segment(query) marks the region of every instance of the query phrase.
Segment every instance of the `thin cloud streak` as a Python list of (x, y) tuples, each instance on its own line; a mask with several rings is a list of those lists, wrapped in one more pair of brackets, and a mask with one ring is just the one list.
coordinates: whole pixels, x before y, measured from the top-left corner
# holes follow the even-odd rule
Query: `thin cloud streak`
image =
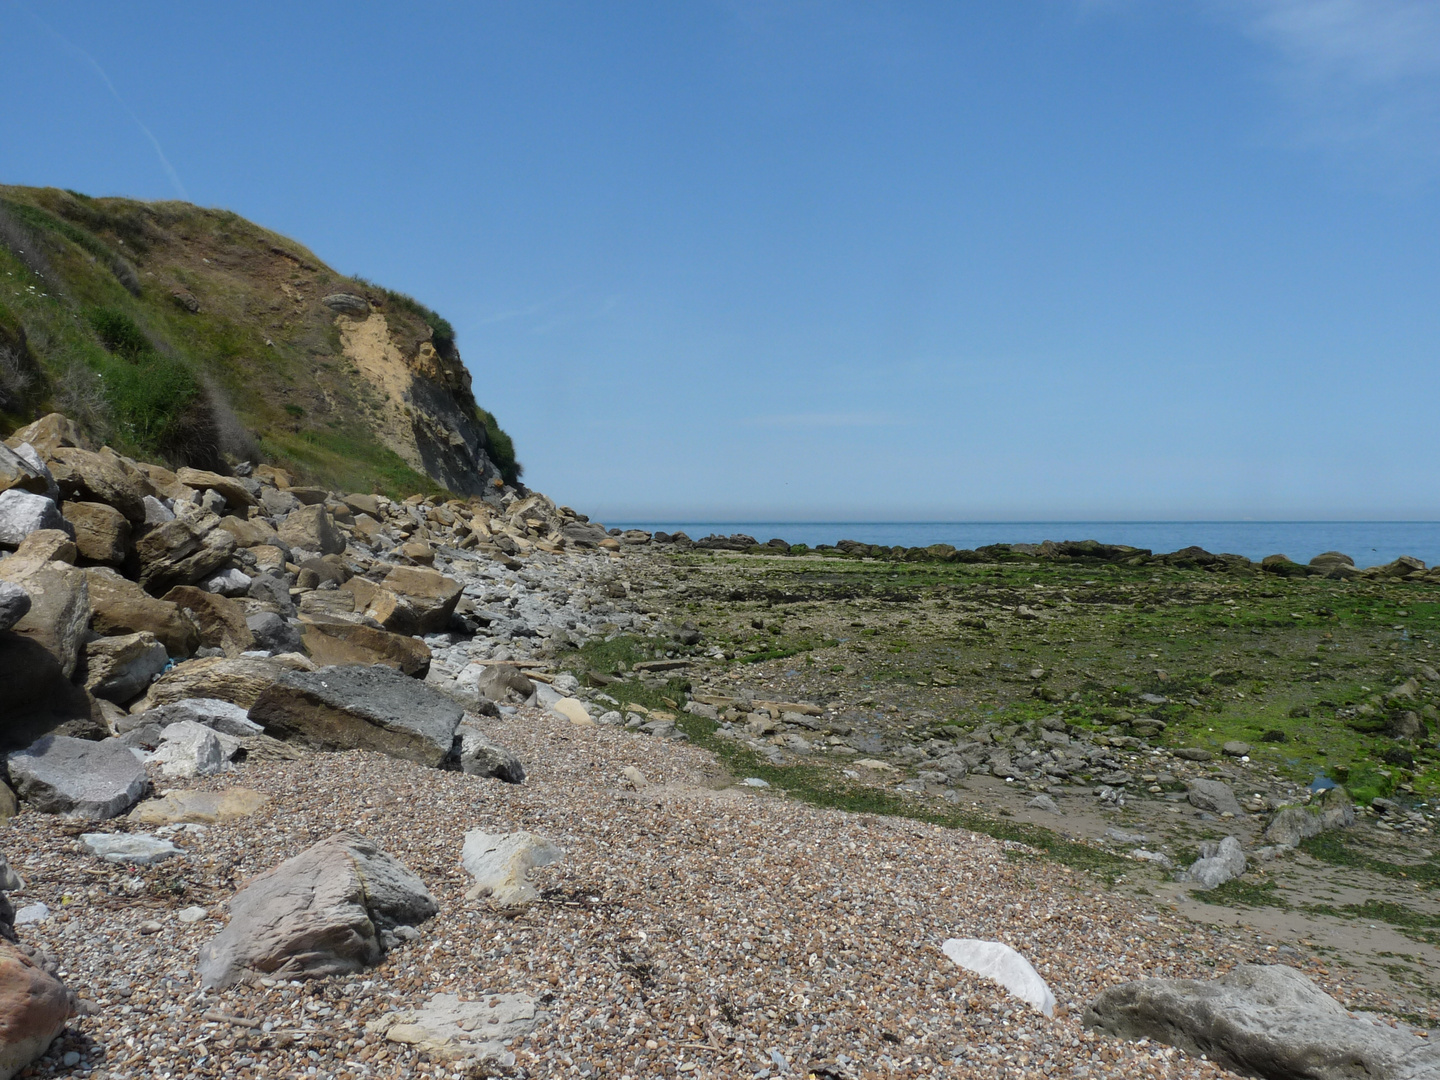
[(808, 413), (765, 415), (747, 418), (740, 421), (741, 426), (773, 428), (829, 428), (889, 426), (896, 422), (894, 417), (886, 413), (837, 412), (833, 413)]
[(16, 6), (64, 47), (79, 55), (98, 75), (115, 101), (142, 132), (151, 145), (164, 170), (181, 199), (188, 201), (189, 197), (183, 184), (156, 137), (119, 93), (106, 71), (87, 51), (70, 41), (25, 6), (17, 2)]
[(1249, 11), (1248, 25), (1251, 32), (1275, 45), (1293, 64), (1314, 76), (1359, 83), (1387, 84), (1406, 79), (1440, 74), (1440, 7), (1431, 0), (1251, 0), (1239, 10)]
[[(1274, 82), (1301, 113), (1300, 142), (1377, 155), (1381, 167), (1412, 175), (1418, 165), (1429, 180), (1440, 163), (1440, 5), (1431, 0), (1211, 0), (1211, 7), (1275, 54)], [(1352, 154), (1351, 160), (1367, 169), (1375, 163)]]

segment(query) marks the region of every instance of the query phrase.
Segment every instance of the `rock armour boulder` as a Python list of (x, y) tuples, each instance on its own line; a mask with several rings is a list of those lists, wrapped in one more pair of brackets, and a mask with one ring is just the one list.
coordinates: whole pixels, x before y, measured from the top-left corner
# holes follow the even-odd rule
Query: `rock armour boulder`
[(367, 749), (432, 766), (440, 766), (451, 754), (456, 731), (463, 715), (462, 707), (447, 696), (389, 667), (331, 666), (312, 672), (286, 672), (269, 686), (249, 710), (249, 719), (265, 727), (267, 734), (324, 750)]
[(1204, 1054), (1223, 1067), (1248, 1075), (1277, 1080), (1355, 1080), (1429, 1080), (1440, 1075), (1440, 1046), (1411, 1034), (1409, 1024), (1397, 1028), (1354, 1016), (1297, 970), (1279, 965), (1242, 965), (1218, 980), (1146, 979), (1122, 984), (1102, 992), (1084, 1011), (1083, 1026), (1127, 1039), (1147, 1038), (1181, 1048), (1192, 1054)]
[(385, 953), (384, 935), (398, 925), (414, 925), (434, 916), (439, 907), (422, 882), (402, 864), (362, 836), (344, 831), (322, 841), (254, 879), (230, 901), (231, 918), (227, 926), (202, 949), (200, 963), (201, 984), (208, 989), (230, 985), (250, 970), (289, 979), (352, 973), (379, 961)]
[(148, 786), (145, 769), (130, 750), (116, 740), (95, 742), (62, 736), (46, 736), (24, 750), (9, 754), (8, 767), (19, 798), (36, 810), (86, 820), (102, 820), (114, 817), (128, 809), (144, 794)]

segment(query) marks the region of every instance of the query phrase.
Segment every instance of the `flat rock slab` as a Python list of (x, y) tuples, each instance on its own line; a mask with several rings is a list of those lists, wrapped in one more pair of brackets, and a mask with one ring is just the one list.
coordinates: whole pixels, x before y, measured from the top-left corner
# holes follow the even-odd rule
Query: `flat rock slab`
[(942, 946), (943, 953), (958, 966), (999, 984), (1012, 994), (1046, 1016), (1053, 1016), (1056, 1002), (1053, 994), (1046, 983), (1025, 957), (1009, 946), (1002, 943), (977, 939), (948, 939)]
[(413, 925), (432, 917), (439, 908), (421, 881), (404, 865), (359, 834), (343, 832), (326, 839), (255, 878), (230, 901), (231, 921), (200, 953), (200, 975), (205, 989), (227, 986), (253, 971), (283, 978), (305, 978), (351, 973), (378, 962), (385, 953), (380, 934), (400, 925)]
[(1408, 1024), (1397, 1028), (1354, 1016), (1297, 970), (1279, 965), (1241, 965), (1217, 980), (1147, 979), (1125, 983), (1102, 992), (1084, 1011), (1084, 1027), (1124, 1038), (1145, 1038), (1179, 1047), (1192, 1054), (1203, 1054), (1227, 1069), (1261, 1078), (1320, 1080), (1428, 1080), (1440, 1075), (1440, 1046), (1412, 1034)]
[(121, 814), (139, 800), (149, 786), (144, 767), (128, 747), (112, 739), (95, 742), (63, 736), (45, 736), (29, 747), (8, 755), (8, 766), (18, 797), (36, 810), (86, 820), (104, 820)]
[(563, 851), (546, 839), (530, 832), (522, 831), (500, 834), (489, 834), (481, 830), (472, 830), (466, 833), (461, 856), (462, 867), (475, 879), (475, 884), (467, 893), (468, 900), (488, 895), (494, 904), (503, 909), (517, 909), (527, 905), (541, 896), (530, 880), (530, 870), (559, 862), (564, 855)]
[(545, 1014), (537, 1011), (535, 1000), (526, 994), (506, 994), (486, 995), (475, 1001), (462, 1001), (456, 994), (436, 994), (420, 1009), (389, 1013), (366, 1025), (367, 1033), (381, 1035), (391, 1041), (415, 1046), (435, 1058), (455, 1062), (465, 1061), (507, 1068), (514, 1065), (515, 1057), (507, 1048), (513, 1040), (533, 1031)]
[(158, 707), (120, 721), (117, 727), (121, 730), (148, 723), (154, 723), (164, 727), (184, 721), (192, 721), (220, 733), (240, 738), (252, 737), (263, 733), (263, 727), (248, 719), (247, 709), (231, 702), (215, 698), (193, 698)]
[(268, 735), (325, 750), (367, 749), (432, 766), (440, 766), (451, 753), (456, 730), (464, 714), (463, 707), (439, 691), (388, 667), (336, 666), (312, 672), (288, 672), (280, 676), (249, 709), (249, 719), (262, 725)]
[(81, 834), (80, 841), (86, 852), (108, 862), (141, 865), (153, 865), (173, 857), (188, 854), (185, 850), (168, 841), (146, 834), (102, 833)]
[[(289, 669), (276, 659), (205, 657), (182, 662), (160, 677), (151, 688), (144, 701), (144, 710), (193, 698), (213, 698), (228, 701), (248, 709), (280, 674)], [(144, 711), (133, 706), (132, 711)]]
[(171, 792), (162, 798), (142, 803), (130, 814), (130, 820), (149, 825), (159, 825), (188, 823), (209, 825), (251, 815), (270, 801), (270, 797), (254, 790), (236, 786), (219, 792), (191, 790)]

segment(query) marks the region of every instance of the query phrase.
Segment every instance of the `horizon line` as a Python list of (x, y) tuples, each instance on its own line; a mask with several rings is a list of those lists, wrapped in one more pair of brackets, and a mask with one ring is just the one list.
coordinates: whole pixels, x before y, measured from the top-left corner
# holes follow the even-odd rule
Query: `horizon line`
[(794, 525), (962, 525), (1139, 524), (1165, 525), (1172, 524), (1230, 524), (1253, 525), (1276, 524), (1300, 525), (1307, 524), (1325, 525), (1340, 524), (1440, 525), (1440, 519), (1368, 518), (1066, 518), (965, 519), (801, 518), (790, 519), (759, 517), (727, 519), (708, 519), (690, 515), (620, 515), (614, 519), (639, 524), (678, 522), (700, 525), (736, 525), (759, 524)]

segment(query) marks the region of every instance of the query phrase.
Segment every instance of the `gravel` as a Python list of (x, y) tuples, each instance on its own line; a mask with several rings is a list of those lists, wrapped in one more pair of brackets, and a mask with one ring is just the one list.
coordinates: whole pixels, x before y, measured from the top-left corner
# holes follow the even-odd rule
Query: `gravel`
[[(1142, 976), (1213, 977), (1240, 962), (1275, 962), (1264, 947), (1104, 893), (1097, 881), (1044, 860), (1020, 845), (904, 820), (851, 814), (789, 802), (772, 790), (733, 786), (703, 749), (615, 729), (580, 729), (539, 709), (523, 709), (484, 726), (526, 762), (528, 780), (517, 786), (356, 751), (242, 764), (234, 774), (184, 782), (211, 791), (236, 782), (274, 796), (256, 815), (185, 834), (190, 856), (153, 867), (109, 866), (82, 854), (78, 833), (95, 828), (27, 811), (5, 833), (4, 853), (27, 883), (16, 904), (45, 902), (53, 914), (20, 934), (58, 957), (65, 979), (89, 1004), (32, 1074), (104, 1077), (459, 1077), (462, 1072), (365, 1032), (365, 1022), (449, 992), (469, 1001), (502, 992), (533, 994), (548, 1018), (514, 1046), (517, 1076), (801, 1076), (816, 1062), (839, 1066), (833, 1075), (996, 1077), (1212, 1077), (1229, 1075), (1211, 1063), (1161, 1045), (1118, 1042), (1080, 1029), (1082, 1006), (1107, 985)], [(225, 902), (246, 879), (341, 828), (356, 828), (419, 875), (440, 903), (440, 914), (367, 973), (304, 983), (265, 980), (202, 996), (195, 972), (197, 950), (224, 924)], [(458, 863), (465, 831), (535, 831), (566, 851), (565, 859), (535, 874), (544, 898), (515, 917), (463, 897), (471, 882)], [(945, 959), (939, 946), (951, 936), (1000, 940), (1023, 953), (1053, 990), (1059, 1007), (1052, 1021)], [(1352, 1008), (1357, 998), (1313, 963), (1306, 972)], [(650, 784), (633, 792), (621, 774), (638, 767)]]

